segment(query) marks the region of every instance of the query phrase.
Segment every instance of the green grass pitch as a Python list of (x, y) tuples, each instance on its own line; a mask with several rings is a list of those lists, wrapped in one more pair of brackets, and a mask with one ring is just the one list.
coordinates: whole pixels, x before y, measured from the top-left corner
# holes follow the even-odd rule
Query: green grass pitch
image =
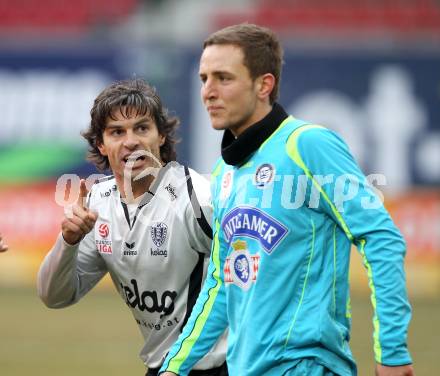
[[(88, 294), (81, 302), (67, 309), (49, 310), (39, 301), (34, 288), (13, 288), (2, 286), (0, 292), (0, 375), (5, 376), (53, 376), (89, 376), (144, 375), (145, 370), (138, 356), (142, 343), (141, 336), (128, 309), (113, 289), (101, 288)], [(438, 340), (440, 339), (440, 299), (436, 300), (412, 300), (413, 308), (413, 319), (410, 331), (409, 342), (415, 362), (415, 368), (417, 376), (432, 375), (440, 375), (439, 352)], [(372, 351), (372, 340), (371, 307), (368, 297), (352, 296), (353, 324), (351, 346), (358, 363), (360, 376), (374, 375), (374, 365)]]

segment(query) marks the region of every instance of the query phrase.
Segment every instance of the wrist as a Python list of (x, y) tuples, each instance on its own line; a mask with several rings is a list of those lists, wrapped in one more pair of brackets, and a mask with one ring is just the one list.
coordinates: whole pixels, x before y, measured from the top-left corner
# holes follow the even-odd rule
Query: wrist
[(65, 234), (63, 233), (65, 232), (61, 232), (61, 235), (64, 242), (67, 246), (74, 246), (78, 244), (82, 239), (81, 237), (70, 236)]

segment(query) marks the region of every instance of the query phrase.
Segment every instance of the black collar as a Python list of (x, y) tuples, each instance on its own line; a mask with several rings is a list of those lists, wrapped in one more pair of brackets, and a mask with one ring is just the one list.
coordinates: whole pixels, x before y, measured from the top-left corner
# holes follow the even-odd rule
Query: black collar
[(236, 166), (242, 163), (254, 152), (258, 149), (261, 145), (279, 126), (288, 116), (288, 115), (279, 103), (274, 103), (272, 110), (261, 120), (248, 128), (237, 138), (235, 138), (230, 130), (225, 130), (221, 145), (221, 152), (223, 159), (227, 164)]

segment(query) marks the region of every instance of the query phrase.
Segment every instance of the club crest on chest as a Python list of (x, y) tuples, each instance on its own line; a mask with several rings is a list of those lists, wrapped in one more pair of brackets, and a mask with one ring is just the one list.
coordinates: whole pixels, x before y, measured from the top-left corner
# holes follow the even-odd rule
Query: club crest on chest
[(168, 230), (168, 226), (164, 223), (162, 222), (158, 222), (151, 227), (151, 238), (153, 242), (156, 247), (161, 247), (164, 243), (167, 237)]
[(228, 258), (226, 258), (224, 266), (225, 284), (235, 284), (244, 290), (248, 290), (257, 278), (260, 256), (257, 254), (252, 256), (249, 252), (246, 241), (238, 240), (231, 244), (233, 250)]
[(264, 163), (259, 166), (256, 170), (254, 178), (254, 183), (257, 188), (263, 189), (267, 187), (274, 179), (275, 173), (275, 169), (273, 165), (268, 163)]

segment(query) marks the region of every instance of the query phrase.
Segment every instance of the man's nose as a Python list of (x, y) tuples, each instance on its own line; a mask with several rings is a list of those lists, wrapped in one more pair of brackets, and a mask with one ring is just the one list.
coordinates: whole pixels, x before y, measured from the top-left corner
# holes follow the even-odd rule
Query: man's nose
[(136, 149), (139, 145), (139, 140), (135, 133), (131, 131), (126, 132), (126, 136), (124, 142), (124, 146), (131, 150)]
[(204, 83), (201, 89), (202, 98), (204, 101), (217, 98), (218, 92), (217, 94), (217, 89), (215, 83), (212, 79), (207, 79)]

